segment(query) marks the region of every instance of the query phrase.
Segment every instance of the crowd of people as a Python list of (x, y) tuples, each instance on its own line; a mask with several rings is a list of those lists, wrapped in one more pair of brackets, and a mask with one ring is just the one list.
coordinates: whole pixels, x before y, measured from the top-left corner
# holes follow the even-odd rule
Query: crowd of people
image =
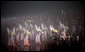
[(68, 29), (69, 28), (60, 22), (59, 25), (60, 30), (59, 28), (59, 30), (54, 28), (54, 26), (53, 25), (47, 26), (49, 27), (45, 26), (42, 22), (40, 26), (39, 26), (35, 24), (30, 23), (33, 22), (31, 20), (27, 20), (24, 24), (24, 25), (19, 24), (19, 26), (18, 27), (14, 27), (11, 31), (7, 26), (8, 37), (9, 39), (8, 40), (8, 44), (9, 50), (16, 51), (43, 51), (48, 49), (53, 46), (53, 45), (57, 47), (59, 43), (60, 40), (62, 39), (64, 41), (68, 38), (70, 38), (70, 36), (67, 36), (66, 33)]

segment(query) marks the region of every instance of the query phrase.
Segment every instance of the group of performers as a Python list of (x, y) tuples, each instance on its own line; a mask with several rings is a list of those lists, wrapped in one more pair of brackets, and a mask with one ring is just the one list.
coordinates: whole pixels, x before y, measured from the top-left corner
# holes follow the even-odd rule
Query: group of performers
[[(56, 46), (58, 45), (56, 43), (58, 42), (58, 39), (62, 38), (62, 40), (66, 40), (67, 39), (66, 32), (68, 28), (68, 27), (61, 23), (59, 23), (60, 25), (60, 30), (55, 29), (53, 25), (51, 25), (47, 26), (49, 27), (45, 26), (42, 22), (40, 26), (39, 26), (35, 24), (30, 23), (33, 21), (29, 20), (25, 22), (24, 25), (20, 25), (20, 23), (18, 27), (14, 27), (13, 30), (10, 30), (7, 26), (8, 38), (8, 42), (9, 50), (20, 51), (43, 51), (48, 49), (52, 46), (50, 45), (56, 44)], [(51, 43), (53, 44), (50, 44)]]

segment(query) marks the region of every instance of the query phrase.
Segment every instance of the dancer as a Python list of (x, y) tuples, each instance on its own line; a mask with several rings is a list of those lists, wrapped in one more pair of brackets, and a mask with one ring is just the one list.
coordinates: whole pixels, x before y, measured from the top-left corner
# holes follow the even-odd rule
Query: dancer
[(60, 25), (61, 33), (63, 40), (66, 40), (67, 39), (66, 32), (68, 28), (68, 27), (63, 24), (60, 22)]
[(24, 51), (30, 51), (30, 47), (29, 49), (30, 45), (29, 40), (29, 35), (31, 34), (28, 30), (24, 39)]

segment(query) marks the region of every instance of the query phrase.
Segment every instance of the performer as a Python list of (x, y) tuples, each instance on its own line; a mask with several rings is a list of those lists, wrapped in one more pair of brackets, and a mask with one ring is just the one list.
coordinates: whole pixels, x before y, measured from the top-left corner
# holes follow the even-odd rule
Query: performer
[(50, 30), (51, 38), (50, 36), (51, 40), (51, 46), (56, 46), (58, 42), (59, 37), (59, 33), (57, 29), (55, 29), (51, 24), (50, 26)]
[(29, 37), (30, 33), (31, 34), (28, 30), (24, 39), (24, 44), (25, 48), (24, 46), (24, 51), (29, 51), (30, 50), (29, 46), (30, 48)]
[(16, 46), (14, 36), (16, 34), (15, 31), (14, 27), (12, 32), (11, 30), (11, 37), (9, 39), (12, 51), (15, 51)]
[(40, 30), (41, 32), (40, 27), (35, 26), (36, 28), (36, 36), (35, 41), (36, 47), (36, 51), (40, 51), (41, 45), (40, 34), (41, 36)]
[(20, 32), (18, 32), (16, 36), (16, 41), (17, 47), (17, 51), (20, 51)]
[(63, 26), (65, 25), (61, 23), (60, 24), (61, 33), (63, 40), (66, 40), (67, 36), (66, 37), (66, 32), (68, 28), (67, 26)]
[(47, 39), (47, 30), (46, 32), (47, 28), (47, 27), (41, 23), (41, 39), (42, 45), (41, 43), (41, 48), (44, 52), (46, 44), (47, 42), (46, 43)]
[(21, 32), (20, 39), (20, 47), (21, 49), (19, 50), (23, 51), (24, 49), (24, 37), (25, 33), (23, 32)]

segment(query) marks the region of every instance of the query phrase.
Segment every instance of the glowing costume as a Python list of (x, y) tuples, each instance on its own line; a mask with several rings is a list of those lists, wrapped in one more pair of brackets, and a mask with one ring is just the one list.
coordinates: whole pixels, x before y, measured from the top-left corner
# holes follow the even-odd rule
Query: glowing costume
[(24, 39), (24, 47), (25, 45), (24, 49), (25, 51), (29, 51), (29, 47), (30, 45), (29, 40), (29, 36), (31, 33), (27, 31), (26, 36)]
[(67, 36), (66, 35), (66, 30), (69, 28), (66, 26), (63, 25), (65, 24), (60, 23), (60, 29), (62, 29), (62, 33), (61, 31), (62, 36), (60, 36), (64, 39), (62, 40), (66, 40)]
[(41, 31), (40, 27), (37, 27), (37, 25), (35, 25), (36, 31), (36, 38), (35, 39), (36, 51), (40, 51), (41, 45), (40, 35), (40, 31)]

